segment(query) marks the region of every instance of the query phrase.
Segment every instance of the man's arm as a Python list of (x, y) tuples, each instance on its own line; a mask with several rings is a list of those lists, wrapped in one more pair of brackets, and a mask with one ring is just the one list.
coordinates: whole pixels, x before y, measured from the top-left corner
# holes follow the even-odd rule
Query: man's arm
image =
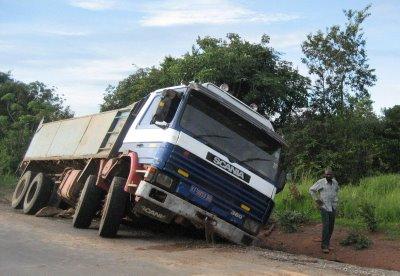
[(320, 181), (317, 181), (314, 185), (310, 187), (309, 192), (314, 200), (315, 201), (321, 201), (321, 199), (319, 193), (320, 188), (321, 190), (321, 185)]

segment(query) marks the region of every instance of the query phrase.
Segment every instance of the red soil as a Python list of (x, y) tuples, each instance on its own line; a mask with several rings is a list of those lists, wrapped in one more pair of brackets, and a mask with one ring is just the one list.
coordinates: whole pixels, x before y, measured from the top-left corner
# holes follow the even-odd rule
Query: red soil
[(321, 224), (315, 225), (308, 225), (301, 227), (300, 231), (296, 233), (283, 233), (280, 229), (276, 229), (268, 235), (267, 232), (261, 232), (260, 236), (264, 241), (267, 248), (283, 251), (296, 254), (301, 254), (333, 261), (352, 264), (360, 266), (387, 269), (400, 271), (400, 241), (396, 240), (389, 240), (385, 235), (380, 233), (372, 234), (367, 234), (373, 243), (370, 248), (362, 250), (357, 250), (350, 246), (344, 246), (340, 245), (340, 241), (344, 239), (348, 233), (347, 229), (336, 227), (331, 240), (331, 246), (334, 249), (328, 254), (321, 253), (320, 242), (316, 241), (321, 238)]

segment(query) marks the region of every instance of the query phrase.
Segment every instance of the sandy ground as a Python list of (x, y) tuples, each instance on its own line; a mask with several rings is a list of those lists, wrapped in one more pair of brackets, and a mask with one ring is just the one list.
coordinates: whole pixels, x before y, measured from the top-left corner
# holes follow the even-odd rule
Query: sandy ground
[(399, 275), (395, 272), (375, 269), (363, 268), (320, 259), (257, 248), (247, 248), (224, 244), (211, 245), (205, 244), (201, 238), (196, 239), (193, 235), (182, 234), (178, 228), (169, 228), (159, 224), (152, 227), (138, 227), (134, 228), (123, 226), (117, 239), (103, 239), (97, 236), (96, 225), (86, 230), (80, 230), (72, 228), (70, 220), (49, 218), (40, 218), (24, 215), (20, 212), (13, 210), (6, 204), (0, 202), (0, 275), (27, 275), (38, 274), (55, 275), (79, 275), (83, 274), (110, 275), (124, 275), (128, 274), (141, 275), (159, 275), (172, 274), (199, 275), (203, 274), (212, 275)]

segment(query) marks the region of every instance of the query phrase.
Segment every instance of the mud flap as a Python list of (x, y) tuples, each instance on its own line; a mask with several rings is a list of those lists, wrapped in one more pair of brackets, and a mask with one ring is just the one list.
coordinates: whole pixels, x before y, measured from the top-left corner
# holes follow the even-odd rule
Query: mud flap
[(142, 198), (135, 204), (134, 211), (134, 212), (145, 215), (156, 220), (166, 223), (170, 223), (175, 216), (175, 214), (170, 211), (159, 206), (153, 203)]

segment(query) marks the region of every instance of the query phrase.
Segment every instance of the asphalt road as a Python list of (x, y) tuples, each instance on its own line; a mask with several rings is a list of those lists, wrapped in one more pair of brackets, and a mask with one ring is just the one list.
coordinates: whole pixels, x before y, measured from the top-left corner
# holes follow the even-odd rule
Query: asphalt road
[(200, 239), (181, 232), (179, 228), (169, 228), (161, 224), (143, 227), (137, 226), (133, 228), (124, 226), (117, 239), (103, 239), (97, 236), (96, 224), (91, 229), (83, 230), (74, 229), (71, 225), (71, 220), (48, 218), (40, 218), (24, 215), (20, 212), (12, 210), (6, 204), (0, 204), (0, 275), (73, 275), (92, 274), (101, 275), (182, 275), (202, 274), (213, 275), (302, 275), (375, 274), (395, 274), (392, 272), (363, 268), (278, 252), (270, 251), (265, 249), (240, 247), (227, 244), (207, 245)]

